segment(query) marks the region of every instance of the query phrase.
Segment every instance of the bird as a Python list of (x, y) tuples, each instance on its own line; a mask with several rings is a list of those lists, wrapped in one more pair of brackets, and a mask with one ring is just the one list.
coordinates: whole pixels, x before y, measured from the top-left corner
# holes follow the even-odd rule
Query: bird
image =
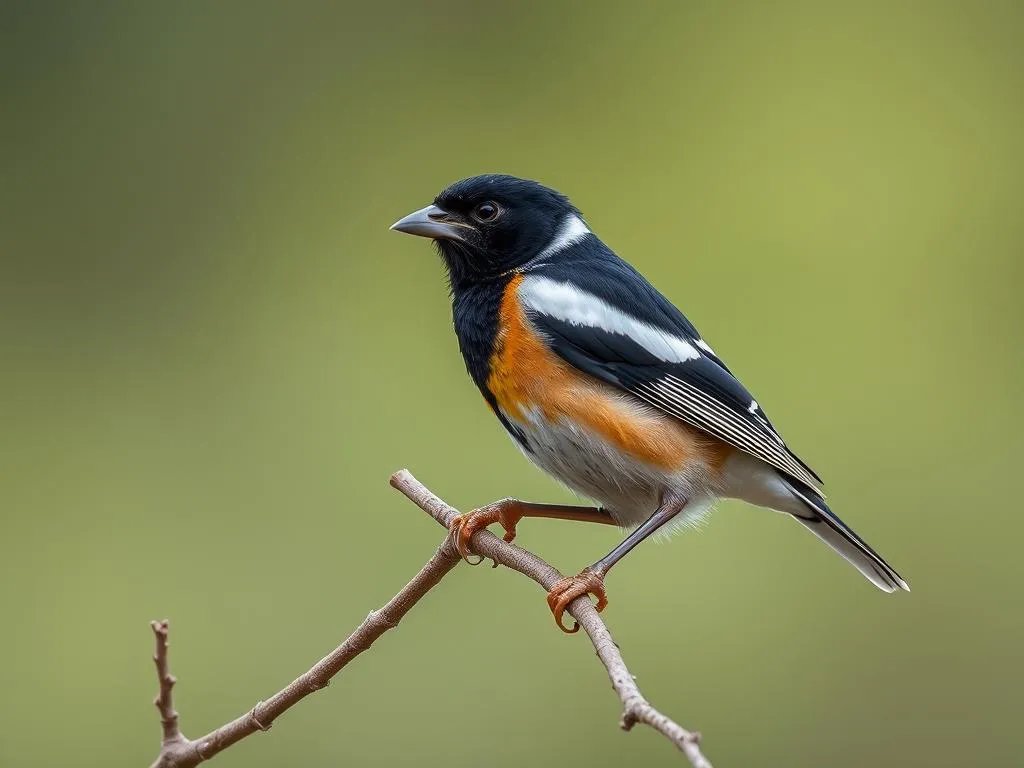
[(565, 609), (578, 597), (592, 595), (600, 612), (608, 602), (604, 580), (612, 567), (647, 537), (700, 521), (720, 499), (737, 499), (790, 516), (849, 562), (883, 592), (910, 591), (906, 581), (826, 505), (821, 478), (789, 448), (760, 405), (687, 318), (671, 301), (600, 239), (568, 197), (536, 181), (503, 174), (483, 174), (454, 182), (424, 207), (395, 222), (390, 229), (434, 240), (449, 279), (454, 328), (467, 371), (498, 421), (529, 460), (595, 506), (582, 507), (505, 499), (455, 518), (450, 531), (461, 556), (472, 563), (470, 541), (475, 531), (499, 522), (510, 542), (523, 518), (551, 518), (616, 525), (629, 532), (614, 549), (575, 576), (557, 581), (546, 600), (557, 626), (568, 633), (579, 629), (563, 622)]

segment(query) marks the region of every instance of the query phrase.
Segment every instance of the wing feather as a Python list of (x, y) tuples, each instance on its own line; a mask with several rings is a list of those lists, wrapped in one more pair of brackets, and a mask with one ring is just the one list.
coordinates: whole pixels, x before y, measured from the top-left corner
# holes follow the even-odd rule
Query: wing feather
[[(626, 279), (611, 283), (592, 267), (575, 273), (591, 275), (588, 285), (566, 274), (528, 273), (518, 291), (527, 317), (554, 352), (575, 367), (625, 391), (652, 406), (770, 464), (792, 478), (815, 489), (821, 479), (790, 450), (751, 395), (701, 339), (690, 322), (634, 270)], [(645, 312), (645, 303), (654, 301), (654, 311)], [(623, 278), (621, 267), (612, 276)]]

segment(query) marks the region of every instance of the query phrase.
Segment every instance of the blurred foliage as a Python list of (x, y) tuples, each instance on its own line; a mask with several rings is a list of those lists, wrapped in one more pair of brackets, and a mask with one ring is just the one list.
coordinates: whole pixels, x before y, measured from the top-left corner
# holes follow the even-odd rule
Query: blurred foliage
[[(0, 9), (0, 510), (0, 611), (0, 763), (6, 766), (147, 765), (159, 744), (147, 619), (171, 616), (184, 731), (194, 736), (242, 712), (293, 678), (403, 584), (439, 543), (440, 528), (387, 487), (388, 473), (404, 465), (462, 509), (505, 495), (564, 501), (568, 495), (521, 458), (463, 373), (439, 263), (427, 243), (388, 232), (387, 226), (459, 177), (491, 170), (538, 178), (570, 194), (600, 235), (678, 302), (755, 393), (795, 448), (825, 476), (833, 505), (911, 581), (913, 594), (884, 596), (784, 517), (726, 503), (705, 530), (639, 549), (612, 574), (608, 621), (647, 695), (684, 724), (701, 730), (716, 766), (1017, 765), (1024, 624), (1019, 540), (1024, 531), (1014, 476), (1020, 471), (1024, 112), (1024, 4), (1015, 2), (715, 3), (224, 2), (5, 2)], [(216, 758), (221, 766), (565, 765), (678, 765), (678, 755), (651, 732), (619, 733), (616, 701), (584, 640), (555, 630), (539, 590), (514, 573), (462, 567), (372, 651), (275, 727)], [(573, 573), (613, 546), (615, 531), (542, 521), (521, 526), (521, 543)]]

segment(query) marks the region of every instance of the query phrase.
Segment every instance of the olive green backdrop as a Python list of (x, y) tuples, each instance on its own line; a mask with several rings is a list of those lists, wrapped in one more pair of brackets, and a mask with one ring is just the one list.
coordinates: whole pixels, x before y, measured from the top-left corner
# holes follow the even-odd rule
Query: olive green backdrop
[[(441, 529), (387, 486), (388, 474), (404, 465), (463, 510), (504, 495), (565, 502), (571, 497), (522, 459), (462, 371), (440, 265), (427, 242), (388, 232), (388, 226), (457, 178), (489, 170), (538, 178), (570, 194), (598, 233), (682, 307), (758, 397), (794, 447), (825, 477), (833, 506), (910, 580), (913, 594), (883, 595), (788, 519), (728, 502), (702, 531), (640, 548), (611, 575), (608, 623), (648, 697), (682, 723), (701, 730), (716, 766), (1020, 766), (1024, 630), (1021, 553), (1022, 277), (1024, 165), (1024, 3), (434, 3), (6, 2), (0, 15), (0, 578), (0, 762), (5, 766), (148, 765), (159, 745), (148, 619), (171, 616), (182, 727), (194, 736), (237, 715), (293, 678), (399, 588), (438, 546)], [(619, 732), (617, 702), (586, 640), (557, 632), (538, 589), (517, 573), (460, 567), (393, 632), (322, 692), (216, 761), (228, 766), (677, 766), (681, 757), (652, 731)], [(541, 520), (521, 526), (521, 542), (570, 573), (606, 552), (617, 532)]]

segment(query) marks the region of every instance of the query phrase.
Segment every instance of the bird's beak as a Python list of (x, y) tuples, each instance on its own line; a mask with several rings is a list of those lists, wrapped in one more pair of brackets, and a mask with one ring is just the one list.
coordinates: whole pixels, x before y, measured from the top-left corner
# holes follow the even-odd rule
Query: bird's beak
[(472, 227), (456, 221), (443, 209), (435, 205), (430, 205), (406, 216), (392, 225), (389, 229), (409, 234), (436, 239), (448, 239), (466, 242), (466, 234), (472, 231)]

